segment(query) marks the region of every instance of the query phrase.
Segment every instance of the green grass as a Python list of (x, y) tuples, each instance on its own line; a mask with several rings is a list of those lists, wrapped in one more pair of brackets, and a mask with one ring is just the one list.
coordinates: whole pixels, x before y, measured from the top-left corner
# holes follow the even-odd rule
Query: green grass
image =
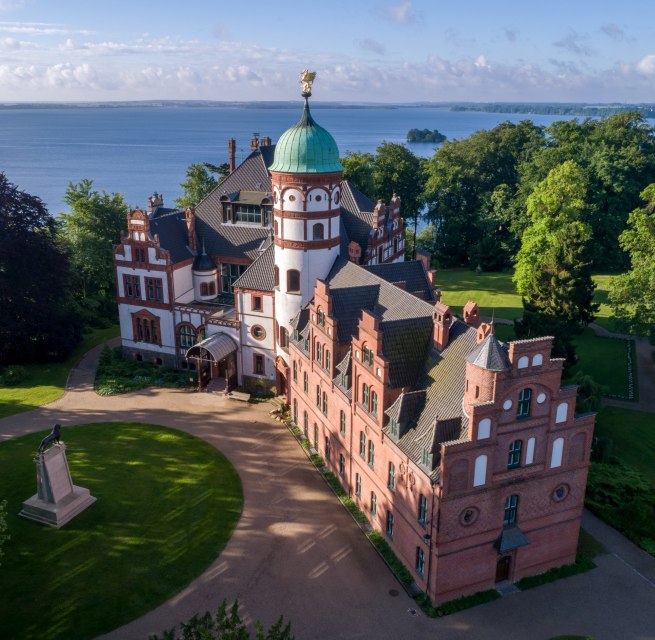
[(111, 339), (119, 335), (119, 328), (117, 324), (105, 329), (97, 329), (83, 335), (82, 342), (66, 361), (59, 363), (35, 364), (25, 366), (30, 376), (23, 382), (14, 386), (0, 386), (0, 419), (24, 411), (28, 411), (57, 399), (63, 395), (66, 383), (70, 369), (80, 360), (85, 353), (95, 346)]
[(612, 454), (641, 472), (655, 488), (655, 426), (655, 414), (615, 407), (604, 407), (597, 416), (594, 436), (607, 437), (612, 440)]
[(209, 566), (225, 546), (239, 518), (243, 500), (240, 480), (234, 468), (220, 452), (201, 440), (179, 431), (152, 425), (121, 423), (108, 423), (66, 427), (63, 431), (73, 482), (89, 489), (98, 501), (59, 530), (18, 517), (22, 502), (36, 492), (33, 455), (43, 434), (34, 434), (0, 444), (0, 468), (2, 472), (2, 494), (7, 498), (10, 541), (6, 544), (0, 572), (0, 617), (3, 637), (15, 640), (37, 638), (41, 640), (93, 638), (138, 617), (172, 597)]

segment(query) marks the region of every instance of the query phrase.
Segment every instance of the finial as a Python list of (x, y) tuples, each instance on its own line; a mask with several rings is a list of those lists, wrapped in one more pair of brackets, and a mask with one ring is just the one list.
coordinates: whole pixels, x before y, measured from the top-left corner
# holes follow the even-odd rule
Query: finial
[(307, 69), (304, 69), (300, 75), (299, 82), (302, 86), (302, 91), (301, 93), (302, 97), (307, 98), (311, 96), (312, 92), (312, 84), (316, 77), (316, 72), (311, 72)]

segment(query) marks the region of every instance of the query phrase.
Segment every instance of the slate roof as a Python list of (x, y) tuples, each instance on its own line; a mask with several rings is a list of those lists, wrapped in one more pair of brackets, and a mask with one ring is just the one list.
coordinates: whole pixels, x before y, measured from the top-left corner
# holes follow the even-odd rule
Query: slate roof
[(415, 295), (429, 302), (435, 302), (434, 292), (428, 278), (422, 261), (416, 261), (400, 262), (364, 266), (365, 269), (392, 283), (397, 283), (404, 282), (406, 291)]
[(274, 244), (269, 242), (267, 247), (246, 270), (241, 276), (234, 281), (233, 287), (270, 292), (274, 291)]
[(368, 247), (369, 235), (377, 218), (377, 214), (373, 211), (374, 205), (369, 198), (358, 190), (346, 180), (342, 181), (341, 202), (341, 220), (346, 228), (350, 240), (357, 242), (362, 247), (362, 256)]
[(333, 380), (336, 386), (350, 399), (352, 399), (352, 372), (351, 351), (348, 350), (345, 357), (335, 366), (336, 374)]
[[(460, 320), (455, 319), (450, 329), (449, 343), (440, 353), (435, 349), (426, 350), (427, 354), (416, 383), (412, 391), (401, 395), (385, 413), (399, 423), (399, 432), (398, 445), (411, 459), (420, 464), (422, 459), (423, 449), (427, 448), (432, 453), (432, 464), (431, 475), (434, 481), (439, 477), (439, 447), (441, 443), (460, 439), (465, 422), (463, 418), (462, 403), (465, 382), (466, 356), (476, 348), (476, 330)], [(389, 433), (388, 424), (384, 432)]]
[(511, 369), (511, 365), (504, 346), (498, 340), (492, 332), (466, 357), (467, 361), (481, 368), (494, 371), (501, 371)]
[(163, 210), (161, 208), (156, 211), (157, 215), (152, 217), (150, 221), (150, 233), (153, 238), (155, 233), (159, 235), (161, 248), (170, 252), (171, 260), (173, 264), (194, 258), (193, 252), (188, 248), (187, 244), (188, 238), (184, 211), (175, 209)]
[(397, 388), (413, 384), (423, 362), (432, 334), (432, 305), (422, 301), (363, 268), (339, 257), (335, 262), (327, 278), (332, 298), (333, 315), (338, 321), (337, 339), (341, 343), (348, 343), (356, 333), (362, 309), (370, 311), (380, 319), (380, 328), (383, 333), (382, 342), (382, 354), (390, 360), (389, 373), (391, 386)]

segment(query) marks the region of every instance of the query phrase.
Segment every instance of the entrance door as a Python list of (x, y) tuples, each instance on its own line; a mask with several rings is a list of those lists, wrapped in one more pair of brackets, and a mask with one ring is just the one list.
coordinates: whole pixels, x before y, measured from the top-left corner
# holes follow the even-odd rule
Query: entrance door
[(496, 576), (495, 581), (500, 582), (509, 579), (510, 571), (511, 560), (511, 556), (503, 556), (498, 560), (496, 568)]

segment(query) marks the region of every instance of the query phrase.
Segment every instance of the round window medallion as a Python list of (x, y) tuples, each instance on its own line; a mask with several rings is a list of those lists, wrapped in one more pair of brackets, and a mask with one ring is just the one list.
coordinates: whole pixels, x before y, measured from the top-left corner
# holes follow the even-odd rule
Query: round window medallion
[(544, 393), (540, 393), (537, 397), (537, 403), (542, 404), (546, 399), (546, 394)]
[(266, 337), (266, 333), (263, 327), (259, 325), (256, 325), (251, 328), (251, 335), (257, 340), (262, 340)]
[(556, 487), (553, 491), (552, 496), (551, 495), (553, 501), (558, 502), (563, 501), (568, 495), (570, 491), (569, 485), (565, 484), (561, 484)]
[(513, 405), (512, 400), (508, 399), (504, 401), (503, 405), (503, 409), (505, 410), (509, 410), (511, 409)]
[(290, 202), (294, 202), (296, 199), (295, 195), (289, 195), (289, 198), (288, 198)]
[(315, 198), (316, 201), (319, 202), (322, 200), (322, 199), (321, 195), (317, 195)]
[(477, 520), (479, 516), (479, 508), (472, 506), (465, 508), (460, 514), (459, 519), (461, 526), (469, 526), (473, 524)]

